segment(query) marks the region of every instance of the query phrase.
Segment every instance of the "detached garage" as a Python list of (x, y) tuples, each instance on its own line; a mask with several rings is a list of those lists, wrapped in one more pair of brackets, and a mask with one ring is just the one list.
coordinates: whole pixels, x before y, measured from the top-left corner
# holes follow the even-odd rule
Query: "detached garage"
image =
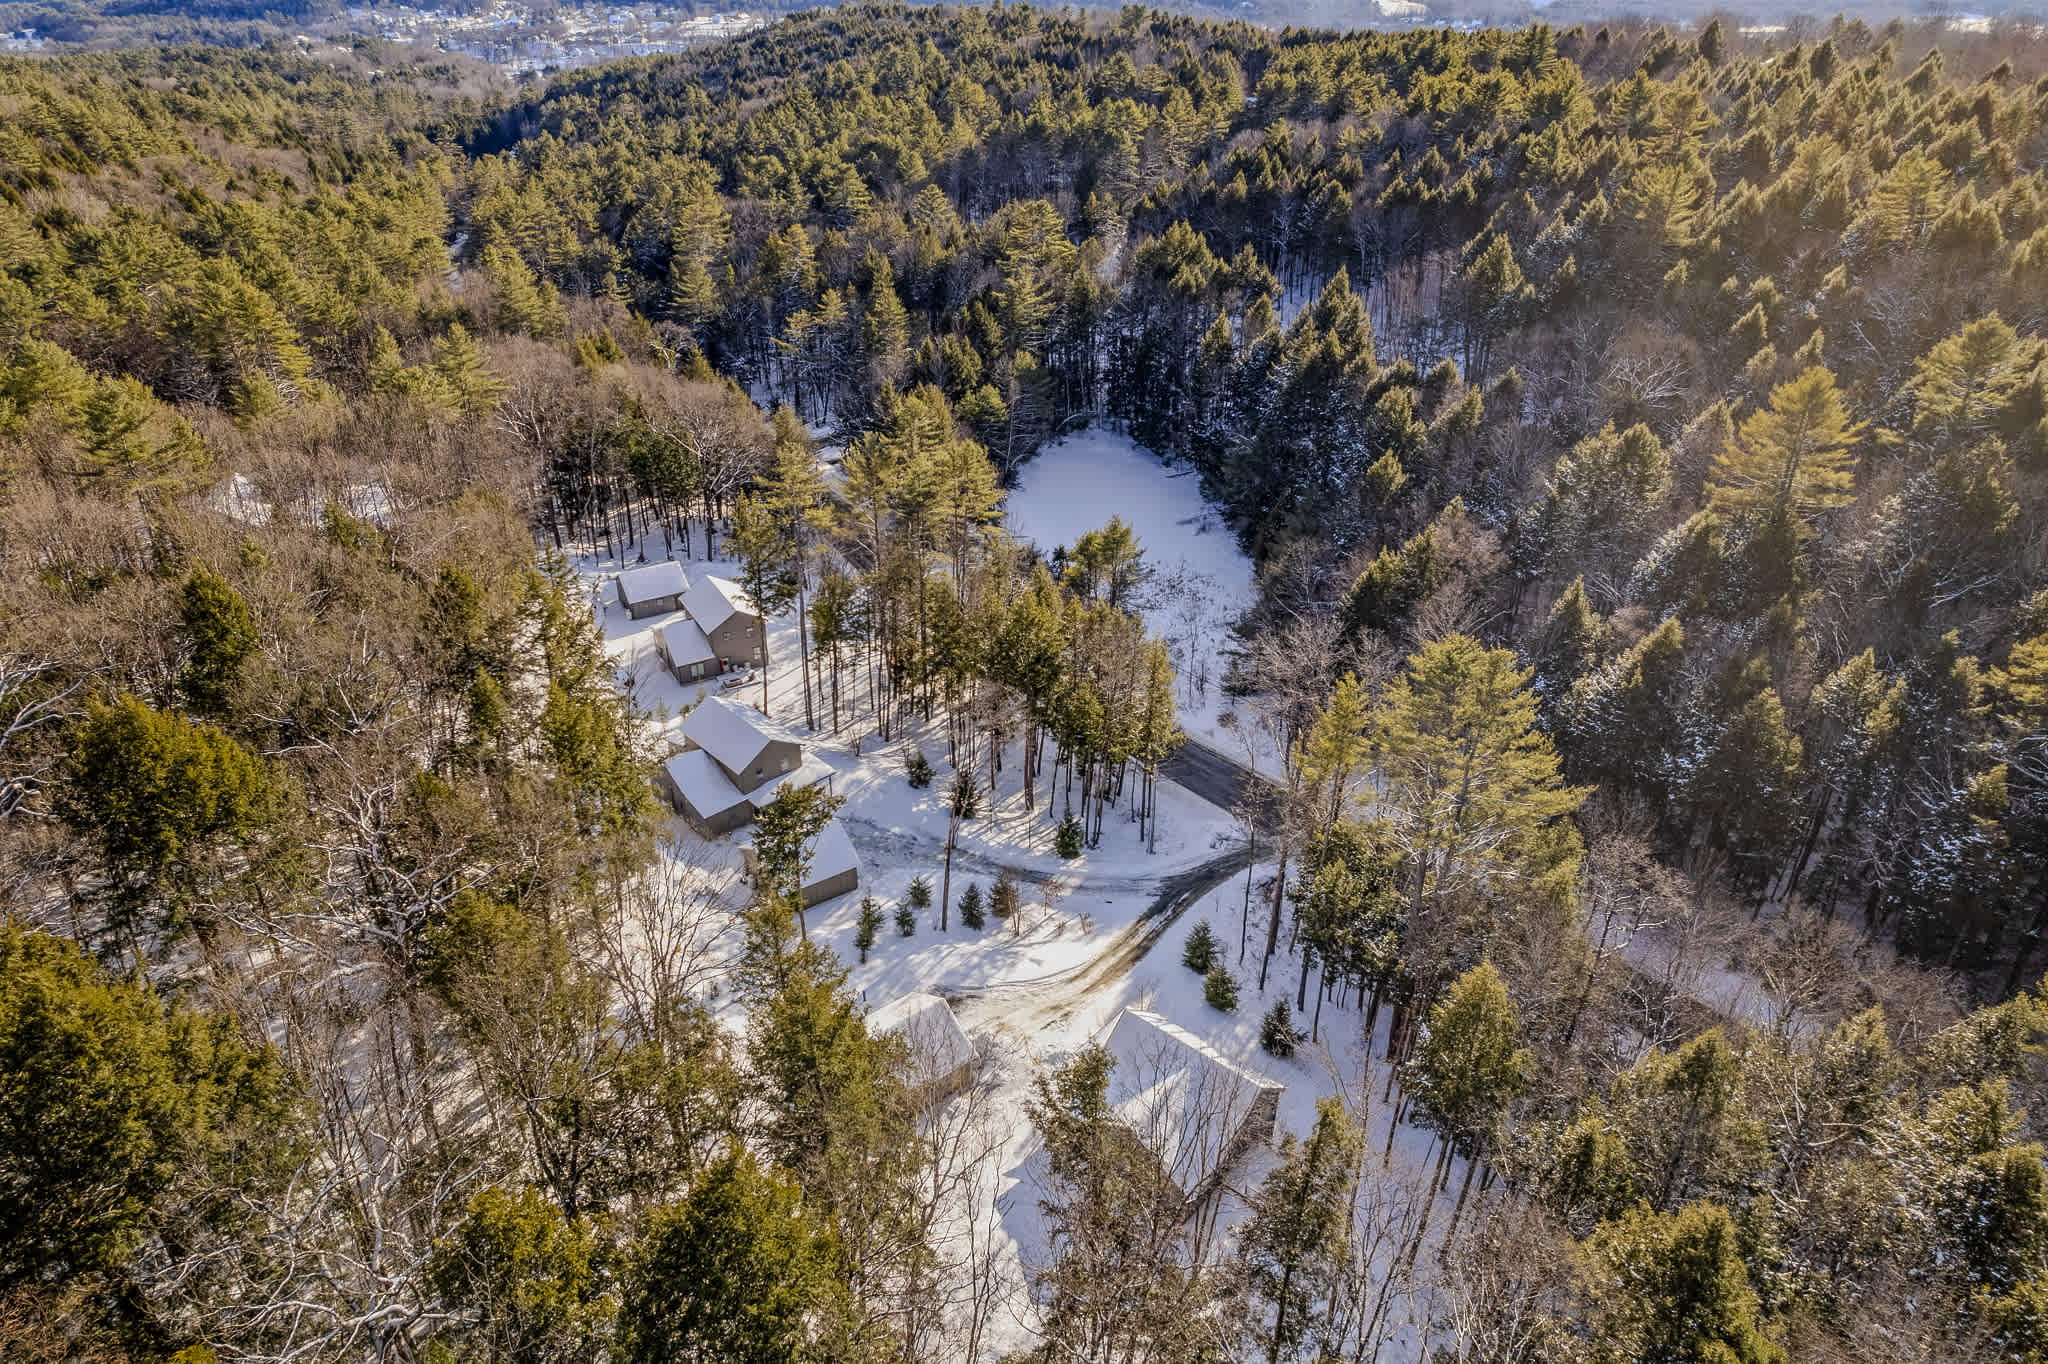
[[(801, 892), (803, 907), (808, 909), (828, 900), (854, 891), (859, 887), (860, 866), (857, 854), (843, 826), (835, 817), (828, 822), (809, 846), (809, 867)], [(750, 877), (756, 874), (755, 849), (749, 841), (741, 849), (746, 872)]]
[(1160, 1163), (1163, 1172), (1191, 1212), (1214, 1194), (1233, 1165), (1251, 1148), (1272, 1140), (1283, 1084), (1234, 1062), (1202, 1039), (1151, 1011), (1124, 1008), (1101, 1041), (1114, 1062), (1107, 1098), (1111, 1107)]
[(672, 560), (664, 560), (620, 573), (614, 581), (618, 599), (633, 619), (679, 611), (688, 586), (681, 565)]

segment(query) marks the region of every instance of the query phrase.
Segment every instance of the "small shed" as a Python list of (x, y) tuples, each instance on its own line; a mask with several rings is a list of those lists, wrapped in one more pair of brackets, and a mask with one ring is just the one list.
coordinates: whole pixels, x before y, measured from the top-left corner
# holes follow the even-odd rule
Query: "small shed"
[(840, 821), (836, 817), (827, 822), (811, 846), (811, 864), (801, 895), (806, 908), (854, 891), (859, 885), (860, 863), (850, 838)]
[(677, 754), (657, 770), (656, 780), (672, 808), (700, 833), (708, 837), (725, 834), (752, 821), (755, 805), (735, 787), (711, 756), (699, 748)]
[(721, 662), (728, 667), (744, 668), (762, 665), (765, 655), (765, 623), (751, 600), (736, 582), (707, 573), (689, 587), (683, 601), (685, 607), (707, 637)]
[(686, 683), (714, 677), (722, 670), (722, 664), (707, 637), (692, 618), (685, 616), (666, 622), (655, 630), (657, 647), (665, 665), (677, 681)]
[(1191, 1212), (1217, 1190), (1228, 1171), (1252, 1146), (1272, 1141), (1283, 1084), (1239, 1065), (1190, 1032), (1149, 1011), (1126, 1008), (1114, 1019), (1102, 1041), (1114, 1062), (1107, 1099), (1111, 1107), (1161, 1163), (1167, 1177)]
[(912, 992), (870, 1011), (865, 1022), (871, 1036), (901, 1036), (907, 1045), (913, 1082), (921, 1089), (943, 1096), (959, 1091), (972, 1081), (976, 1049), (943, 997), (925, 992)]
[(622, 572), (615, 579), (617, 597), (633, 619), (654, 615), (670, 613), (682, 609), (687, 584), (681, 565), (672, 560), (664, 560)]
[(730, 697), (712, 696), (693, 708), (684, 719), (681, 731), (686, 747), (706, 751), (741, 793), (751, 792), (772, 779), (795, 770), (802, 762), (802, 745), (779, 732), (758, 711)]
[[(801, 891), (802, 905), (807, 909), (857, 889), (859, 885), (860, 867), (858, 856), (843, 826), (835, 817), (825, 825), (809, 846), (809, 867)], [(741, 848), (744, 867), (749, 877), (757, 874), (756, 849), (750, 841)], [(792, 780), (801, 780), (804, 773)]]

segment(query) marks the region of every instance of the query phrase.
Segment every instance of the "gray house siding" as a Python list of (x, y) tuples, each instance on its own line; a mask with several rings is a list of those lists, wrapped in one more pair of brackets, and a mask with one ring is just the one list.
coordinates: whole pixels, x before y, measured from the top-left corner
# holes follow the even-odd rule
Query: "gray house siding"
[(730, 667), (742, 668), (756, 666), (763, 662), (765, 642), (763, 624), (758, 617), (738, 613), (708, 636), (721, 661)]
[(804, 906), (808, 908), (840, 895), (846, 894), (858, 888), (858, 868), (847, 868), (843, 872), (805, 887), (802, 895)]
[(666, 644), (658, 642), (657, 646), (665, 665), (675, 679), (680, 682), (690, 682), (718, 676), (719, 666), (713, 662), (696, 661), (679, 666), (669, 654)]
[(743, 772), (725, 769), (737, 789), (744, 793), (753, 791), (766, 782), (796, 769), (802, 762), (802, 747), (794, 741), (777, 740), (767, 743)]

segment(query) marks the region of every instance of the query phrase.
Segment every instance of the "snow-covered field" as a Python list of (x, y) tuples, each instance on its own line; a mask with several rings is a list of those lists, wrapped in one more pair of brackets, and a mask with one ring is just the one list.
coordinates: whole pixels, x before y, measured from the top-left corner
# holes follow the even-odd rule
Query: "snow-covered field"
[[(1220, 509), (1206, 500), (1192, 470), (1176, 469), (1123, 435), (1093, 426), (1048, 446), (1024, 465), (1006, 506), (1009, 529), (1049, 556), (1118, 516), (1134, 530), (1152, 573), (1137, 602), (1150, 630), (1167, 640), (1178, 674), (1182, 729), (1193, 738), (1240, 762), (1245, 756), (1242, 737), (1256, 728), (1220, 719), (1235, 708), (1221, 686), (1236, 641), (1230, 627), (1256, 600), (1255, 571)], [(1260, 745), (1260, 769), (1274, 770), (1271, 744)]]

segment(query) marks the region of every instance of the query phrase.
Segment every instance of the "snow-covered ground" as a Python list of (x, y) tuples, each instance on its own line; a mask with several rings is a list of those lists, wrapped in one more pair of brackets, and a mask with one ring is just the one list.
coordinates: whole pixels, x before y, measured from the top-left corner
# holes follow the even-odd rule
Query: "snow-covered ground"
[[(1007, 520), (1011, 531), (1049, 556), (1118, 516), (1134, 530), (1152, 574), (1136, 601), (1150, 630), (1167, 640), (1179, 678), (1180, 724), (1187, 734), (1237, 761), (1245, 759), (1243, 738), (1257, 729), (1224, 692), (1221, 684), (1237, 642), (1231, 627), (1256, 601), (1255, 570), (1220, 509), (1205, 498), (1194, 471), (1174, 468), (1124, 435), (1092, 426), (1047, 447), (1021, 468), (1018, 486), (1007, 499)], [(1260, 770), (1270, 772), (1278, 765), (1270, 742), (1258, 749)]]

